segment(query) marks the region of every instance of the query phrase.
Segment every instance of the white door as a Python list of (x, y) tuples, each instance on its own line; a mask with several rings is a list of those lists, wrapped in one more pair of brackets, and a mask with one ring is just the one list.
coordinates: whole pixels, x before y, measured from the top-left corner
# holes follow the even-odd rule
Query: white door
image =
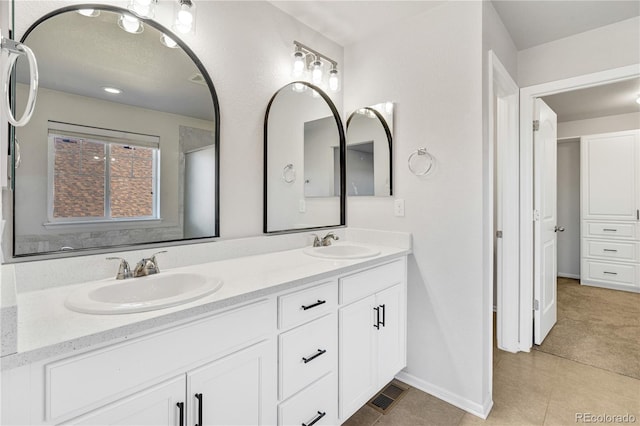
[(401, 285), (397, 285), (376, 294), (376, 302), (379, 310), (380, 326), (377, 330), (378, 344), (378, 388), (381, 388), (393, 379), (400, 370), (406, 366), (405, 355), (404, 309), (402, 287)]
[(276, 407), (277, 365), (275, 344), (269, 340), (235, 353), (187, 373), (187, 425), (211, 425), (228, 426), (237, 425), (272, 425), (276, 423)]
[[(183, 424), (185, 407), (185, 376), (182, 375), (148, 389), (139, 392), (122, 400), (91, 412), (69, 423), (77, 425), (125, 425), (172, 426)], [(180, 415), (183, 415), (183, 421), (180, 421)]]
[(557, 170), (557, 115), (541, 100), (536, 98), (535, 107), (535, 117), (539, 124), (538, 130), (534, 131), (534, 307), (534, 340), (536, 344), (541, 344), (557, 320)]

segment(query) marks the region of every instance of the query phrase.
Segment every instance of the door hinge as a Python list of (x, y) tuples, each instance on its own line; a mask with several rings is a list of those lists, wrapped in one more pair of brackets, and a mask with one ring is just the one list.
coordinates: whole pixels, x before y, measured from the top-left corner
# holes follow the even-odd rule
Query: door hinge
[(534, 120), (533, 123), (533, 131), (539, 131), (540, 125), (540, 121), (538, 120)]
[(539, 221), (540, 219), (540, 212), (538, 210), (534, 210), (533, 213), (533, 221)]
[(534, 301), (533, 307), (535, 311), (538, 311), (539, 309), (539, 302), (537, 299), (535, 300)]
[(497, 231), (496, 232), (496, 238), (503, 238), (503, 231), (499, 230)]

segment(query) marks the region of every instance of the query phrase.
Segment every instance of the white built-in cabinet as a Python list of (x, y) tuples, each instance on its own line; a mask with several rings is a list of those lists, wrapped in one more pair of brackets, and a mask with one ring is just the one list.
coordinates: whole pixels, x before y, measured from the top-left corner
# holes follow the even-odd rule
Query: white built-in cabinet
[(585, 136), (581, 138), (581, 284), (631, 291), (640, 292), (640, 130), (627, 131)]
[(279, 425), (328, 426), (342, 423), (398, 373), (406, 365), (406, 261), (405, 257), (345, 275), (331, 278), (236, 307), (231, 307), (176, 326), (76, 354), (37, 362), (3, 372), (1, 424), (158, 425), (176, 426), (189, 425)]

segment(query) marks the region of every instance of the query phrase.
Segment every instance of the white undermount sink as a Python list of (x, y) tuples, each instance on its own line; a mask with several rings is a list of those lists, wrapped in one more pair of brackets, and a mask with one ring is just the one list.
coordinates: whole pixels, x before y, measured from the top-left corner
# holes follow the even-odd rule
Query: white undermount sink
[(174, 306), (192, 301), (213, 293), (221, 288), (223, 284), (221, 279), (194, 273), (172, 272), (163, 272), (158, 274), (143, 277), (120, 280), (113, 279), (98, 281), (81, 287), (69, 295), (64, 303), (66, 307), (77, 312), (95, 314), (117, 314), (149, 311)]
[(366, 247), (346, 244), (341, 244), (339, 245), (334, 245), (319, 247), (310, 247), (304, 250), (305, 254), (316, 257), (332, 259), (357, 259), (377, 256), (381, 251)]

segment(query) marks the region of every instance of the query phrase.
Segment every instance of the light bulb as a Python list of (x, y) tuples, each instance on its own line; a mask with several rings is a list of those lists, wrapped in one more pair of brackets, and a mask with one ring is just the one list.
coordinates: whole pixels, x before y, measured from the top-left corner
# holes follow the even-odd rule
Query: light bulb
[(305, 54), (301, 51), (294, 51), (293, 56), (292, 76), (295, 78), (301, 77), (304, 72), (305, 66)]
[(91, 9), (79, 9), (77, 12), (82, 15), (88, 17), (97, 17), (100, 13), (100, 11), (99, 10)]
[(191, 9), (192, 2), (182, 1), (179, 9), (177, 12), (174, 27), (176, 30), (182, 33), (187, 33), (191, 32), (193, 26), (194, 18)]
[(329, 90), (333, 92), (338, 92), (340, 89), (340, 82), (338, 70), (336, 68), (332, 68), (329, 72), (329, 80), (328, 82), (329, 86)]
[(298, 92), (299, 93), (303, 92), (307, 90), (307, 86), (306, 85), (302, 83), (296, 82), (295, 84), (294, 82), (292, 88), (294, 92)]
[(118, 26), (127, 32), (134, 34), (138, 34), (142, 32), (144, 27), (138, 19), (130, 15), (124, 14), (120, 16), (118, 22)]
[(178, 46), (176, 42), (171, 38), (165, 34), (162, 34), (161, 37), (161, 43), (167, 47), (172, 48), (177, 48)]
[(311, 66), (312, 74), (312, 82), (317, 85), (319, 85), (322, 81), (323, 73), (322, 66), (322, 62), (318, 59), (317, 58), (312, 62)]
[(148, 17), (154, 17), (154, 0), (131, 0), (128, 7), (129, 10), (135, 13), (139, 16)]

